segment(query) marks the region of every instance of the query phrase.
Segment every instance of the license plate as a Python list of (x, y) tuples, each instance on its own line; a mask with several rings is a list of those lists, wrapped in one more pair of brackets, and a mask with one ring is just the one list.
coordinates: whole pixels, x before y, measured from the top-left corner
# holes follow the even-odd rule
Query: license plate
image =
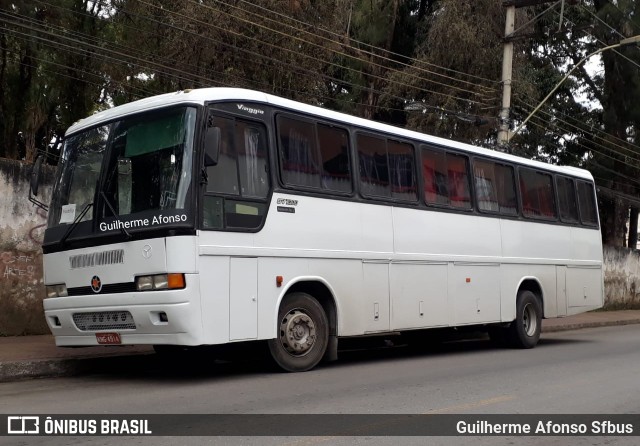
[(110, 345), (117, 344), (121, 344), (121, 339), (119, 334), (117, 333), (96, 333), (96, 337), (98, 344), (106, 344)]

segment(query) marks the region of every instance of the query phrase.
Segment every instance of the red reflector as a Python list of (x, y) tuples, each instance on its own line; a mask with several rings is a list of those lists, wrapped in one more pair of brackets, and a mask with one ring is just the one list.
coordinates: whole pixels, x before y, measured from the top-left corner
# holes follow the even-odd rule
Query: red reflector
[(471, 282), (471, 278), (466, 278), (466, 283), (470, 283)]
[(283, 282), (283, 276), (276, 276), (276, 283), (277, 287), (281, 287), (281, 286)]
[(119, 334), (117, 333), (96, 333), (96, 337), (98, 344), (107, 345), (114, 345), (121, 344), (121, 339)]

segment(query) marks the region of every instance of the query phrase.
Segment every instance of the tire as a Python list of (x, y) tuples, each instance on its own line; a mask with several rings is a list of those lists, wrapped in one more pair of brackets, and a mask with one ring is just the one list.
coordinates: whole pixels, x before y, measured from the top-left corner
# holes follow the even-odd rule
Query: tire
[(527, 349), (535, 347), (539, 339), (541, 330), (542, 312), (541, 302), (533, 292), (526, 290), (518, 292), (516, 307), (516, 318), (511, 324), (508, 330), (508, 338), (509, 342), (513, 347)]
[(276, 338), (268, 341), (269, 350), (273, 359), (280, 368), (289, 372), (301, 372), (311, 370), (321, 361), (327, 349), (329, 332), (328, 319), (321, 305), (313, 297), (306, 293), (296, 292), (286, 297), (279, 310), (277, 332)]

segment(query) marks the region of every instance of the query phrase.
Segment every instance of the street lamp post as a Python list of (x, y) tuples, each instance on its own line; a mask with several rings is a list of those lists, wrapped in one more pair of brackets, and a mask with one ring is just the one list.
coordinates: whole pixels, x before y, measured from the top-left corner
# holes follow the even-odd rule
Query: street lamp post
[(630, 45), (640, 43), (640, 35), (630, 37), (620, 40), (618, 43), (601, 48), (587, 55), (575, 64), (555, 86), (548, 94), (534, 109), (516, 129), (507, 136), (507, 141), (510, 141), (526, 124), (530, 119), (546, 102), (557, 90), (568, 77), (581, 65), (587, 60), (593, 56), (607, 50)]

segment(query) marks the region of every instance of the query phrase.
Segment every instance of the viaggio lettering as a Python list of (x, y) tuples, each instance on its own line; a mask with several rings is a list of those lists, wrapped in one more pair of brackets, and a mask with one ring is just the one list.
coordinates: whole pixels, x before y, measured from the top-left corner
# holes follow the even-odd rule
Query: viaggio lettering
[(251, 114), (260, 115), (264, 114), (264, 111), (259, 109), (251, 108), (247, 107), (242, 104), (238, 104), (237, 106), (239, 110), (244, 111)]

